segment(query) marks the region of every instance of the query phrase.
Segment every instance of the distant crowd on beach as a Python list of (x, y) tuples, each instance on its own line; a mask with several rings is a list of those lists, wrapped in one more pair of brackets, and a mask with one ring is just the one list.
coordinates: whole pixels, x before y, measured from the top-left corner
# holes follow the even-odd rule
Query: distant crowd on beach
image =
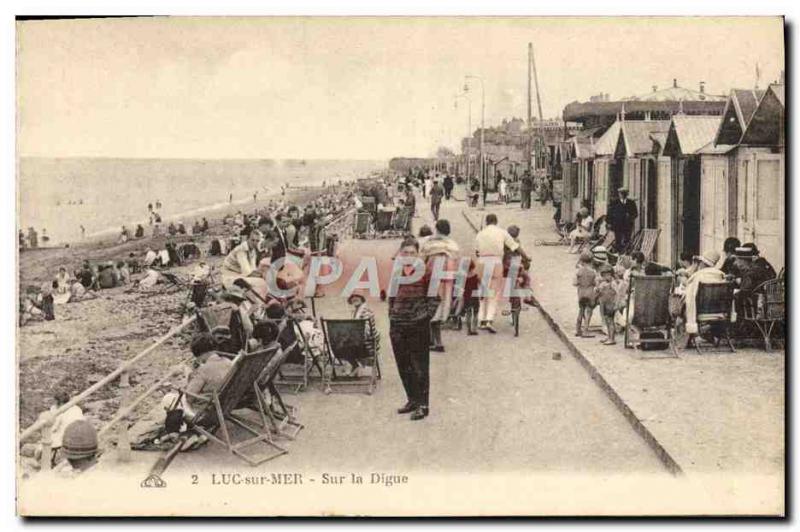
[(21, 228), (18, 232), (18, 245), (20, 250), (27, 249), (35, 249), (35, 248), (47, 246), (50, 240), (46, 229), (42, 229), (41, 237), (34, 227), (29, 227), (26, 234)]

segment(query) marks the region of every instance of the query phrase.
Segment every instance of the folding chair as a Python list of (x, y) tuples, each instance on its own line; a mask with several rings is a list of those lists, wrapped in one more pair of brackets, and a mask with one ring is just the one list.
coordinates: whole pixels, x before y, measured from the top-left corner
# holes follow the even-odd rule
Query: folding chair
[[(189, 429), (202, 435), (225, 448), (232, 454), (242, 459), (250, 465), (255, 466), (289, 452), (273, 441), (266, 409), (267, 404), (257, 383), (257, 379), (280, 350), (277, 344), (270, 348), (251, 353), (243, 353), (237, 356), (221, 387), (207, 396), (201, 396), (180, 389), (181, 393), (205, 405), (189, 424)], [(254, 423), (232, 412), (242, 407), (243, 401), (251, 391), (256, 401), (246, 403), (248, 407), (255, 409), (260, 419), (260, 425)], [(228, 422), (233, 423), (254, 435), (240, 442), (234, 442), (229, 431)], [(261, 456), (248, 454), (243, 450), (258, 444), (265, 444), (271, 451)], [(222, 434), (222, 438), (215, 436), (219, 430)]]
[[(632, 275), (628, 288), (627, 305), (629, 318), (626, 324), (624, 342), (625, 348), (634, 347), (640, 349), (644, 346), (670, 344), (673, 356), (678, 358), (673, 328), (673, 321), (669, 301), (674, 279), (670, 276), (648, 276)], [(631, 341), (631, 331), (636, 332), (636, 341)]]
[(392, 225), (395, 230), (402, 231), (409, 231), (410, 211), (408, 208), (399, 208), (396, 212), (394, 217), (392, 221)]
[(278, 354), (270, 360), (266, 367), (258, 378), (256, 383), (263, 396), (263, 391), (268, 391), (277, 409), (271, 405), (264, 411), (274, 434), (293, 441), (304, 426), (297, 421), (297, 409), (285, 403), (276, 386), (276, 378), (281, 367), (296, 347), (297, 341), (280, 350)]
[(354, 236), (359, 237), (365, 237), (369, 236), (370, 231), (371, 219), (371, 215), (367, 212), (356, 212), (354, 219), (354, 226), (353, 230)]
[(650, 259), (652, 254), (658, 237), (660, 233), (660, 229), (643, 229), (642, 232), (639, 250), (643, 253), (646, 259)]
[[(279, 386), (287, 386), (294, 394), (304, 390), (308, 387), (311, 370), (316, 368), (322, 379), (324, 373), (321, 363), (321, 354), (315, 354), (310, 347), (304, 334), (298, 323), (294, 319), (285, 318), (280, 325), (281, 331), (278, 341), (287, 354), (283, 363), (279, 368), (275, 384)], [(301, 373), (293, 372), (284, 372), (287, 366), (301, 367)]]
[(378, 210), (376, 214), (375, 221), (375, 225), (376, 231), (386, 231), (392, 229), (392, 219), (394, 215), (394, 211), (382, 211)]
[(746, 305), (743, 319), (754, 324), (762, 335), (764, 339), (765, 350), (770, 352), (772, 334), (776, 325), (785, 325), (785, 278), (780, 277), (766, 281), (754, 289), (752, 296), (755, 300), (755, 304)]
[[(733, 285), (727, 282), (702, 283), (700, 282), (696, 296), (697, 320), (698, 327), (709, 326), (721, 332), (731, 352), (735, 352), (730, 335), (732, 324), (733, 292)], [(700, 343), (701, 338), (699, 334), (691, 338), (698, 353), (702, 354)], [(718, 348), (720, 337), (715, 335), (714, 346)]]
[[(367, 386), (367, 394), (372, 394), (380, 377), (379, 354), (376, 344), (374, 333), (368, 332), (369, 320), (363, 319), (341, 319), (327, 320), (322, 317), (321, 322), (331, 375), (326, 374), (326, 380), (324, 384), (325, 394), (333, 392), (333, 388), (343, 387), (343, 389)], [(337, 360), (346, 360), (352, 365), (360, 363), (371, 367), (370, 375), (365, 377), (336, 375)]]

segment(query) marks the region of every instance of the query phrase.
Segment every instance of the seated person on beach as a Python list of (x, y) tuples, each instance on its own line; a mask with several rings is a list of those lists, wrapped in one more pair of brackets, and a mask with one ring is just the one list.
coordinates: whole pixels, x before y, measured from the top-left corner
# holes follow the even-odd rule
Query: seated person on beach
[(576, 216), (575, 227), (569, 234), (570, 246), (569, 253), (577, 253), (576, 243), (586, 241), (591, 237), (593, 228), (593, 220), (586, 207), (582, 207)]
[(101, 289), (107, 289), (116, 287), (117, 283), (112, 266), (108, 265), (101, 265), (98, 277), (98, 284)]
[(198, 220), (195, 220), (192, 226), (192, 233), (193, 235), (197, 235), (201, 233), (202, 232), (202, 228)]
[(694, 261), (692, 253), (682, 252), (679, 259), (679, 266), (676, 272), (676, 286), (675, 293), (681, 295), (682, 295), (687, 281), (696, 270), (697, 266)]
[(177, 230), (178, 234), (186, 234), (186, 228), (182, 221), (179, 221), (177, 224)]
[(144, 266), (152, 266), (157, 265), (158, 259), (158, 255), (153, 249), (148, 246), (146, 249), (145, 256), (143, 262)]
[(53, 394), (53, 405), (46, 411), (40, 412), (36, 422), (43, 421), (49, 425), (51, 454), (46, 457), (42, 456), (44, 440), (37, 443), (24, 443), (19, 451), (22, 457), (32, 459), (31, 465), (38, 470), (43, 459), (49, 460), (51, 467), (55, 465), (64, 458), (62, 450), (63, 438), (66, 428), (74, 421), (85, 418), (79, 406), (75, 405), (58, 415), (54, 416), (57, 409), (69, 402), (69, 395), (62, 390)]
[(238, 245), (227, 255), (222, 264), (221, 270), (223, 287), (229, 290), (237, 279), (245, 279), (252, 288), (263, 298), (267, 299), (267, 287), (266, 280), (260, 275), (257, 266), (258, 249), (263, 236), (259, 230), (253, 230), (245, 241)]
[(733, 270), (737, 274), (734, 281), (738, 287), (735, 297), (737, 314), (745, 315), (746, 309), (749, 313), (757, 304), (755, 291), (762, 283), (775, 278), (777, 274), (771, 264), (765, 259), (759, 255), (759, 251), (754, 243), (747, 243), (735, 249), (736, 262)]
[(54, 302), (57, 304), (67, 303), (70, 298), (70, 289), (73, 281), (68, 273), (66, 268), (62, 266), (55, 278), (53, 286), (55, 291), (54, 298)]
[(177, 234), (177, 229), (176, 225), (172, 222), (170, 222), (168, 226), (167, 231), (169, 235), (174, 236)]
[[(187, 383), (183, 390), (189, 393), (171, 392), (164, 395), (162, 401), (136, 422), (129, 430), (131, 444), (134, 449), (150, 449), (165, 444), (169, 447), (187, 427), (185, 421), (189, 422), (195, 417), (196, 413), (206, 407), (209, 403), (195, 396), (211, 398), (211, 393), (220, 389), (233, 363), (230, 359), (216, 353), (217, 344), (210, 333), (198, 333), (192, 338), (191, 349), (194, 358), (191, 371), (187, 377)], [(204, 443), (204, 439), (193, 435), (183, 445), (182, 450), (187, 450)]]
[(144, 232), (145, 234), (144, 228), (141, 224), (137, 224), (137, 226), (135, 232), (135, 238), (139, 239), (144, 237)]
[(99, 454), (97, 432), (93, 425), (86, 419), (78, 419), (71, 422), (64, 431), (62, 446), (62, 453), (65, 459), (56, 465), (54, 471), (57, 476), (72, 478), (90, 469), (97, 464), (97, 458)]
[(131, 273), (127, 264), (125, 261), (117, 261), (116, 266), (116, 270), (118, 278), (118, 284), (122, 285), (126, 285), (130, 283), (131, 277)]
[(95, 288), (96, 278), (93, 270), (88, 260), (84, 262), (82, 268), (76, 276), (80, 282), (87, 290)]
[[(697, 266), (696, 271), (688, 280), (686, 284), (685, 295), (686, 332), (692, 335), (700, 333), (696, 319), (697, 315), (696, 298), (700, 283), (716, 283), (725, 281), (725, 274), (720, 270), (715, 267), (720, 259), (720, 253), (715, 251), (709, 251), (700, 256), (695, 256), (695, 262)], [(690, 336), (689, 343), (694, 340)]]

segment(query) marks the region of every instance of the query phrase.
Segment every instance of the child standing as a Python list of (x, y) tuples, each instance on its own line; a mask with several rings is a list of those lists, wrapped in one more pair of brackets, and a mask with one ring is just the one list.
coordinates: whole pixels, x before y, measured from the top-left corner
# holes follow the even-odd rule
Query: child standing
[(614, 317), (617, 306), (617, 291), (619, 287), (619, 282), (615, 279), (613, 269), (610, 265), (606, 264), (601, 266), (599, 271), (601, 278), (595, 289), (595, 293), (607, 334), (605, 339), (601, 343), (607, 345), (615, 345), (615, 328)]
[(477, 335), (478, 319), (478, 312), (480, 301), (477, 295), (480, 280), (476, 270), (476, 264), (474, 260), (471, 260), (464, 286), (464, 292), (462, 296), (458, 298), (456, 313), (460, 319), (466, 319), (467, 323), (467, 335)]
[[(580, 259), (575, 276), (572, 284), (577, 287), (579, 311), (576, 323), (576, 331), (575, 335), (579, 337), (592, 337), (588, 332), (592, 314), (595, 303), (595, 289), (597, 282), (597, 273), (592, 265), (592, 255), (587, 250), (580, 254)], [(585, 329), (582, 327), (585, 320)]]

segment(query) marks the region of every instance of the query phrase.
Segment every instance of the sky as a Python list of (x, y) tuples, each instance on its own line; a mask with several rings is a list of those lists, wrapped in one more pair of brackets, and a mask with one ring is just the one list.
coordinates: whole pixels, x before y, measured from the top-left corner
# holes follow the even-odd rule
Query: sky
[[(778, 78), (784, 64), (782, 19), (776, 18), (313, 18), (158, 18), (17, 22), (18, 155), (23, 156), (76, 157), (386, 159), (395, 156), (431, 156), (439, 145), (457, 149), (468, 130), (468, 102), (455, 96), (463, 92), (466, 74), (482, 78), (485, 90), (485, 122), (488, 127), (510, 117), (526, 117), (527, 43), (533, 42), (544, 118), (559, 117), (565, 105), (604, 92), (613, 99), (651, 92), (653, 84), (666, 89), (676, 77), (679, 86), (695, 89), (705, 80), (707, 92), (726, 95), (731, 88), (754, 88), (756, 63), (761, 71), (761, 87)], [(470, 79), (472, 129), (479, 126), (481, 117), (481, 83)]]

